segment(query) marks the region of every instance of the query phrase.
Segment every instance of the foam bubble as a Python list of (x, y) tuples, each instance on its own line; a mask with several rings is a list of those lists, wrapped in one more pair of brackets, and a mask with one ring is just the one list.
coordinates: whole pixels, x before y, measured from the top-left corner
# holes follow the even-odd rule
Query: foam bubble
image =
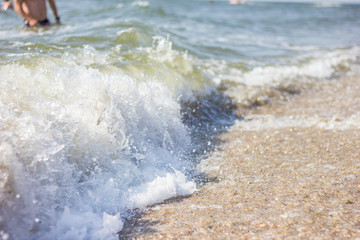
[(187, 181), (185, 175), (178, 171), (173, 174), (167, 173), (166, 176), (162, 177), (159, 176), (151, 182), (146, 183), (140, 186), (135, 189), (129, 189), (132, 193), (131, 198), (130, 198), (136, 207), (143, 207), (147, 205), (157, 203), (167, 199), (173, 196), (192, 194), (196, 189), (195, 183)]

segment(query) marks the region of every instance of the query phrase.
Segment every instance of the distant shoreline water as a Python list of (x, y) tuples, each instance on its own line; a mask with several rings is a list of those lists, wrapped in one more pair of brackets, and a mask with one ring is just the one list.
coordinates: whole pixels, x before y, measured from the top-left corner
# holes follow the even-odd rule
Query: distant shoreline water
[(171, 197), (194, 193), (199, 176), (195, 167), (204, 155), (216, 149), (217, 143), (214, 136), (233, 124), (237, 117), (234, 106), (242, 108), (264, 104), (314, 86), (319, 82), (331, 80), (352, 72), (359, 73), (360, 53), (360, 6), (343, 4), (334, 6), (329, 5), (252, 2), (243, 5), (209, 4), (203, 1), (105, 1), (84, 0), (80, 9), (77, 3), (63, 1), (57, 2), (63, 25), (38, 29), (23, 29), (21, 18), (13, 11), (0, 12), (0, 187), (0, 238), (31, 239), (104, 239), (115, 238), (133, 209), (160, 202)]

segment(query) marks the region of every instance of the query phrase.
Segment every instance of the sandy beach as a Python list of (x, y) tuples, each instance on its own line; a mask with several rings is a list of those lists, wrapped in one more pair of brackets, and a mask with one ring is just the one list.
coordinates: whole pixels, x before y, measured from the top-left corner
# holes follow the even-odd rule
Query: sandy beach
[(360, 237), (360, 76), (348, 76), (338, 80), (327, 81), (290, 98), (286, 101), (278, 101), (259, 108), (251, 109), (245, 113), (243, 121), (239, 121), (220, 137), (223, 143), (220, 150), (213, 153), (198, 167), (208, 175), (209, 182), (200, 187), (196, 193), (190, 196), (168, 200), (164, 203), (152, 206), (131, 221), (127, 222), (119, 239), (133, 238), (138, 239), (356, 239)]

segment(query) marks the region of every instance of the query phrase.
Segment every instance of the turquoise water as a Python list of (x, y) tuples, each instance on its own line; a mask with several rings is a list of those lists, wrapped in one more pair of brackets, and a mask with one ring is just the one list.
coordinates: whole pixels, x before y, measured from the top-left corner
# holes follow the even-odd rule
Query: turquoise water
[[(239, 108), (262, 104), (314, 86), (320, 82), (334, 80), (345, 75), (359, 73), (360, 45), (360, 5), (280, 3), (249, 2), (243, 5), (231, 5), (226, 2), (190, 1), (103, 1), (85, 0), (80, 3), (69, 1), (58, 1), (57, 5), (63, 24), (44, 29), (23, 29), (21, 18), (13, 11), (0, 12), (0, 229), (0, 239), (115, 239), (125, 220), (131, 216), (131, 210), (162, 201), (171, 197), (196, 192), (200, 174), (196, 170), (196, 163), (216, 148), (215, 136), (241, 117), (234, 114), (235, 105)], [(55, 19), (49, 10), (49, 20)]]

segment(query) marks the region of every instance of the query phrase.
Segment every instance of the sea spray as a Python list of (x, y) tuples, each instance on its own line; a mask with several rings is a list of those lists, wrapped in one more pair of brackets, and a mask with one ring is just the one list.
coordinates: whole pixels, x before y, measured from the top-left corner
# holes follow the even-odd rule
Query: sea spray
[[(163, 84), (156, 82), (138, 82), (121, 73), (103, 74), (99, 70), (77, 65), (60, 66), (50, 61), (40, 63), (42, 67), (13, 64), (0, 67), (0, 72), (8, 72), (1, 82), (1, 126), (0, 139), (2, 187), (1, 196), (1, 228), (15, 239), (47, 239), (62, 235), (64, 239), (84, 239), (89, 236), (106, 239), (120, 230), (129, 207), (143, 207), (179, 194), (191, 194), (195, 189), (194, 183), (186, 179), (184, 174), (189, 166), (184, 157), (191, 141), (180, 116), (180, 106), (170, 91)], [(149, 190), (146, 184), (151, 184), (152, 190), (159, 188), (158, 194)], [(12, 231), (12, 226), (17, 226), (17, 232)], [(166, 187), (170, 179), (172, 187)]]

